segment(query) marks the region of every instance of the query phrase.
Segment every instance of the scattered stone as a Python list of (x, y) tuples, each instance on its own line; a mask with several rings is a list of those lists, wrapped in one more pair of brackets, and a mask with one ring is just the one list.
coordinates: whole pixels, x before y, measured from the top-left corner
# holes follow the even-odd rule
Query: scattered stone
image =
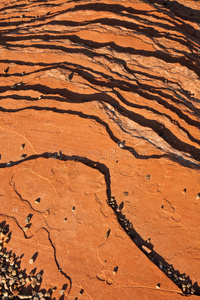
[(33, 264), (34, 262), (35, 261), (31, 258), (29, 261), (30, 264)]
[[(9, 253), (5, 247), (4, 249), (4, 239), (9, 240), (9, 232), (4, 228), (0, 227), (0, 285), (0, 299), (4, 300), (15, 299), (41, 299), (45, 300), (46, 299), (42, 291), (37, 290), (37, 292), (30, 288), (35, 288), (42, 276), (39, 272), (36, 277), (35, 278), (31, 272), (29, 277), (20, 270), (20, 262), (18, 257), (10, 251)], [(22, 289), (25, 285), (31, 283), (27, 292), (28, 294), (24, 295), (24, 290)], [(28, 261), (32, 264), (34, 260), (33, 258)]]
[(22, 86), (23, 83), (21, 82), (19, 83), (17, 83), (11, 86), (11, 89), (16, 89), (18, 87)]
[(23, 143), (20, 147), (21, 150), (24, 149), (25, 145), (25, 143)]
[(5, 74), (7, 74), (9, 70), (9, 67), (8, 67), (2, 72)]
[(156, 286), (157, 289), (159, 289), (161, 285), (159, 282)]
[(63, 289), (58, 292), (62, 295), (64, 294), (64, 290)]
[(43, 97), (43, 95), (40, 95), (38, 98), (38, 100), (41, 100)]
[(112, 229), (109, 229), (106, 234), (105, 238), (107, 239), (109, 237), (111, 230)]
[(142, 245), (142, 249), (144, 253), (149, 254), (151, 253), (151, 249), (150, 249), (144, 245)]
[(115, 275), (118, 271), (118, 266), (116, 266), (113, 270), (113, 275)]
[(186, 190), (188, 189), (184, 188), (183, 190), (183, 194), (186, 194)]
[(23, 229), (24, 233), (25, 232), (30, 228), (27, 226), (25, 226)]
[(30, 283), (31, 281), (29, 277), (28, 277), (25, 279), (26, 283)]
[(37, 279), (35, 278), (33, 278), (31, 284), (32, 288), (35, 288), (37, 284)]
[(37, 295), (39, 298), (40, 299), (45, 295), (41, 292), (38, 292)]
[(27, 225), (29, 223), (31, 219), (30, 215), (26, 217), (25, 222)]
[(41, 200), (41, 198), (37, 198), (35, 201), (36, 204), (39, 204)]
[(10, 161), (6, 163), (6, 167), (11, 167), (12, 165), (12, 161)]
[(27, 157), (27, 154), (23, 154), (20, 158), (21, 159), (23, 159)]
[[(46, 292), (45, 294), (45, 298), (46, 296), (47, 298), (51, 296), (50, 292)], [(53, 290), (52, 289), (52, 291), (53, 291)]]
[(41, 280), (42, 275), (39, 273), (36, 275), (37, 280)]
[(119, 140), (118, 145), (120, 148), (124, 148), (125, 144), (125, 141), (120, 141)]
[(196, 200), (200, 199), (200, 193), (198, 193), (196, 197)]
[(71, 211), (75, 211), (75, 206), (73, 206), (71, 210)]
[(84, 289), (81, 289), (79, 293), (79, 295), (82, 295), (84, 293)]
[(160, 260), (158, 265), (161, 270), (163, 269), (163, 265), (161, 261)]

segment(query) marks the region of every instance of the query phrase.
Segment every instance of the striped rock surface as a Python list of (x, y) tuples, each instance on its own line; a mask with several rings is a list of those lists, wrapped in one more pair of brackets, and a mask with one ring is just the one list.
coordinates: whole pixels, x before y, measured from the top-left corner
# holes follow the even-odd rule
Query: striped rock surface
[[(200, 80), (200, 5), (199, 1), (166, 0), (76, 1), (52, 0), (48, 1), (24, 0), (11, 1), (5, 0), (0, 3), (0, 80), (0, 194), (1, 198), (0, 221), (7, 221), (13, 234), (7, 248), (19, 255), (25, 254), (20, 265), (29, 272), (34, 268), (44, 271), (41, 287), (47, 290), (56, 286), (55, 299), (127, 299), (182, 299), (183, 291), (181, 279), (175, 280), (172, 274), (167, 276), (167, 267), (173, 264), (173, 271), (179, 275), (185, 273), (189, 284), (196, 283), (194, 293), (200, 294), (198, 286), (200, 279), (199, 241), (200, 185)], [(32, 215), (28, 231), (24, 229), (28, 214)], [(39, 252), (37, 259), (30, 266), (29, 261), (35, 252)]]

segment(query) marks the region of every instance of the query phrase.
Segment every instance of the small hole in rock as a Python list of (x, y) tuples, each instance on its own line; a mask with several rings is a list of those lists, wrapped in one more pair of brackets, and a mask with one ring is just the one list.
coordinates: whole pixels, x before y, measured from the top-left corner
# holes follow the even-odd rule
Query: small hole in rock
[(129, 194), (126, 190), (123, 194), (124, 196), (128, 196)]

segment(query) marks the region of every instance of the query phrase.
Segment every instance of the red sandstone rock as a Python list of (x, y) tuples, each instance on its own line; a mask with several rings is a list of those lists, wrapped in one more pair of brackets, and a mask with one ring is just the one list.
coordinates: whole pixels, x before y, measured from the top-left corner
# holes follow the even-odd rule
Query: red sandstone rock
[[(0, 16), (2, 25), (1, 36), (1, 76), (0, 133), (1, 146), (0, 175), (0, 194), (1, 198), (0, 221), (7, 221), (13, 234), (7, 248), (22, 257), (21, 267), (29, 272), (34, 268), (44, 271), (41, 288), (47, 289), (57, 287), (54, 295), (58, 300), (64, 284), (68, 286), (63, 294), (71, 300), (75, 298), (101, 300), (128, 299), (181, 299), (182, 290), (151, 259), (146, 256), (136, 244), (149, 239), (154, 251), (181, 273), (185, 273), (194, 282), (200, 284), (199, 239), (199, 219), (200, 147), (199, 114), (200, 106), (199, 61), (200, 57), (199, 34), (199, 22), (200, 4), (196, 1), (139, 1), (53, 1), (50, 6), (45, 2), (23, 1), (4, 1), (1, 5)], [(139, 236), (131, 239), (125, 221), (119, 220), (109, 204), (109, 191), (116, 200), (118, 209), (132, 224)], [(37, 251), (39, 257), (30, 266), (29, 261)], [(28, 214), (32, 214), (28, 229), (24, 230)], [(125, 141), (124, 147), (119, 147), (119, 141)]]

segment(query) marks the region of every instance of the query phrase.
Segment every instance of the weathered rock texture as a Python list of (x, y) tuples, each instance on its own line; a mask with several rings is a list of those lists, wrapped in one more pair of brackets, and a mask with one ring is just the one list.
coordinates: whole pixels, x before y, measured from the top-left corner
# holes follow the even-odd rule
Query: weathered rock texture
[[(64, 299), (124, 300), (141, 299), (182, 299), (182, 280), (175, 281), (174, 273), (186, 275), (188, 285), (196, 283), (194, 293), (200, 295), (200, 259), (199, 221), (200, 205), (200, 84), (199, 80), (200, 70), (200, 3), (196, 1), (125, 0), (117, 1), (65, 1), (61, 0), (41, 1), (24, 0), (10, 1), (1, 1), (0, 16), (1, 34), (0, 55), (0, 139), (1, 143), (0, 184), (1, 207), (0, 212), (0, 221), (6, 221), (12, 234), (8, 249), (23, 257), (21, 267), (29, 272), (34, 268), (44, 271), (41, 288), (47, 289), (57, 287), (53, 297)], [(28, 231), (24, 231), (26, 216), (32, 214)], [(38, 251), (38, 257), (31, 266), (29, 260)], [(62, 297), (59, 292), (63, 285), (68, 285)], [(171, 263), (172, 275), (166, 274)], [(183, 289), (186, 293), (192, 290)]]

